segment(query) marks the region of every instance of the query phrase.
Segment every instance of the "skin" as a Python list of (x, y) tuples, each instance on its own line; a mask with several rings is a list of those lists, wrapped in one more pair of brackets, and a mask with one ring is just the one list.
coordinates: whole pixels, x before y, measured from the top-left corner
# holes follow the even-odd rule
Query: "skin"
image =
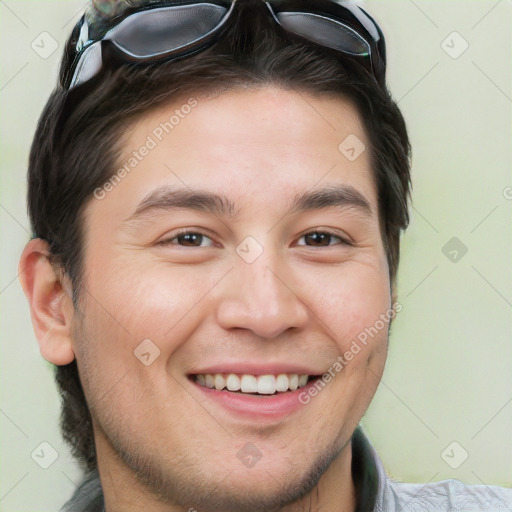
[[(91, 198), (85, 210), (85, 290), (78, 310), (73, 309), (69, 279), (50, 268), (45, 242), (35, 239), (27, 245), (20, 261), (22, 285), (31, 305), (32, 319), (43, 357), (58, 366), (76, 359), (93, 420), (100, 474), (108, 512), (196, 510), (200, 512), (281, 511), (354, 511), (355, 490), (351, 475), (351, 435), (375, 394), (387, 358), (388, 328), (380, 330), (319, 394), (280, 421), (255, 421), (230, 412), (206, 397), (187, 375), (216, 362), (241, 359), (269, 363), (295, 363), (321, 374), (349, 349), (354, 339), (391, 307), (391, 291), (386, 257), (379, 228), (376, 189), (371, 170), (369, 150), (350, 162), (337, 147), (351, 133), (370, 146), (357, 112), (347, 101), (266, 87), (260, 89), (237, 89), (204, 99), (103, 199)], [(233, 218), (185, 209), (153, 211), (139, 220), (128, 220), (148, 193), (161, 187), (206, 190), (227, 196), (235, 205)], [(288, 208), (295, 195), (327, 186), (353, 186), (373, 209), (368, 216), (358, 207), (330, 207), (293, 213)], [(148, 135), (186, 102), (184, 98), (139, 117), (125, 132), (123, 161), (144, 144)], [(148, 337), (160, 349), (160, 355), (147, 367), (134, 356), (134, 349)], [(250, 265), (235, 250), (248, 235), (252, 236), (264, 250)], [(236, 453), (250, 441), (263, 453), (257, 464), (249, 468), (242, 465)], [(175, 238), (181, 228), (207, 235), (199, 243)], [(324, 246), (303, 235), (314, 231), (334, 233)]]

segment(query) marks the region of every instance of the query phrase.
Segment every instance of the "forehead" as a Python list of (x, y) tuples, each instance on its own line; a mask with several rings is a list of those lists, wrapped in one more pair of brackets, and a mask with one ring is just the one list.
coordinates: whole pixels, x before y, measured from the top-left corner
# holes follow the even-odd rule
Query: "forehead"
[(364, 124), (352, 102), (341, 97), (312, 95), (302, 91), (283, 90), (274, 86), (265, 86), (258, 88), (235, 88), (222, 93), (212, 94), (206, 96), (189, 94), (159, 106), (141, 115), (132, 123), (130, 136), (125, 140), (130, 149), (150, 133), (159, 142), (172, 143), (174, 139), (196, 134), (195, 140), (189, 139), (191, 143), (214, 143), (218, 145), (270, 144), (293, 145), (307, 140), (311, 142), (305, 149), (313, 149), (317, 147), (338, 146), (340, 136), (353, 134), (362, 139), (366, 138)]
[(134, 212), (141, 201), (157, 188), (205, 189), (230, 198), (238, 211), (249, 204), (267, 210), (278, 209), (290, 204), (290, 199), (318, 186), (351, 185), (365, 196), (370, 204), (376, 204), (376, 193), (370, 164), (369, 145), (362, 121), (351, 103), (341, 98), (313, 96), (303, 92), (287, 91), (272, 87), (257, 89), (236, 89), (208, 98), (192, 94), (162, 105), (136, 118), (127, 128), (122, 138), (122, 149), (117, 169), (124, 169), (123, 176), (110, 190), (100, 207), (105, 209), (108, 203), (114, 209), (123, 210), (122, 215)]

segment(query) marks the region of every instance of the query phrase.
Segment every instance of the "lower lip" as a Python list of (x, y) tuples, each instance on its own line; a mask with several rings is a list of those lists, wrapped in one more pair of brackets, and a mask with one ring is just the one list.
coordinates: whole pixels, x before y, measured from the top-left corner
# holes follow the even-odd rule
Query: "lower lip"
[(272, 395), (255, 395), (230, 392), (225, 390), (221, 391), (201, 386), (193, 379), (191, 379), (194, 385), (208, 398), (216, 402), (226, 409), (239, 415), (245, 416), (250, 419), (266, 420), (281, 420), (305, 406), (300, 402), (299, 397), (300, 395), (308, 392), (308, 388), (314, 386), (317, 379), (313, 379), (304, 386), (294, 391), (283, 392)]

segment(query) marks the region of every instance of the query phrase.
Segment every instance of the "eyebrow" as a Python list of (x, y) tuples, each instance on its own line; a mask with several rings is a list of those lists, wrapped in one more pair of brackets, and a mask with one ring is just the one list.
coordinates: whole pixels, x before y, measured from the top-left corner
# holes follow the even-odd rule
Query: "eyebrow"
[[(143, 219), (159, 211), (170, 211), (176, 209), (187, 209), (209, 213), (226, 218), (236, 217), (235, 206), (233, 202), (226, 197), (209, 191), (178, 188), (160, 187), (151, 192), (141, 201), (132, 215), (123, 222), (130, 222)], [(360, 211), (365, 217), (372, 217), (373, 209), (370, 203), (361, 192), (349, 185), (330, 186), (295, 195), (288, 213), (294, 214), (310, 210), (317, 210), (332, 207), (343, 208), (353, 208)]]
[(321, 209), (330, 207), (347, 208), (353, 208), (358, 210), (369, 218), (373, 213), (373, 209), (370, 203), (361, 192), (348, 184), (343, 186), (329, 186), (316, 190), (296, 195), (291, 208), (290, 213), (298, 213), (304, 211)]

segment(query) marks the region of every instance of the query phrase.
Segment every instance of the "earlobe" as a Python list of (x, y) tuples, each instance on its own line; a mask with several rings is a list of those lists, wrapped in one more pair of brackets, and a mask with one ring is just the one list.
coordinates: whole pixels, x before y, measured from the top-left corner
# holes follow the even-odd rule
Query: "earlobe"
[(72, 298), (66, 290), (63, 281), (66, 277), (59, 276), (50, 262), (48, 244), (41, 239), (32, 239), (26, 246), (21, 256), (18, 269), (20, 282), (24, 292), (29, 302), (33, 327), (39, 344), (41, 355), (50, 362), (56, 365), (65, 365), (71, 363), (74, 359), (72, 332), (72, 324), (74, 312)]

